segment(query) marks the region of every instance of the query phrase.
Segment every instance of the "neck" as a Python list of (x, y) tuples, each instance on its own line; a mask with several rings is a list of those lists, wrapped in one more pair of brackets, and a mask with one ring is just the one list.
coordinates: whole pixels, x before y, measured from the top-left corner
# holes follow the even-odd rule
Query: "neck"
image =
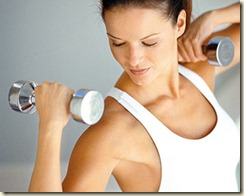
[(167, 73), (164, 75), (159, 76), (157, 79), (150, 83), (145, 85), (138, 85), (133, 82), (130, 78), (126, 72), (123, 73), (118, 81), (115, 86), (122, 90), (127, 92), (136, 99), (140, 101), (142, 103), (147, 103), (152, 102), (159, 98), (160, 97), (166, 97), (171, 99), (175, 99), (179, 98), (180, 94), (180, 76), (178, 72), (178, 65), (174, 70), (172, 69)]

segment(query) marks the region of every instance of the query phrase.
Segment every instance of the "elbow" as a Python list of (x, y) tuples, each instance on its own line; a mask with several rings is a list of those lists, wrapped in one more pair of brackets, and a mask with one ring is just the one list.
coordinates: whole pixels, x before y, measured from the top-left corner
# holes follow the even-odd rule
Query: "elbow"
[(56, 192), (63, 192), (63, 190), (61, 186), (56, 186), (52, 185), (54, 186), (50, 185), (52, 186), (48, 185), (44, 186), (43, 185), (41, 186), (35, 185), (37, 186), (31, 185), (30, 184), (28, 191), (28, 192), (35, 193), (48, 192), (52, 193), (51, 192), (55, 193)]

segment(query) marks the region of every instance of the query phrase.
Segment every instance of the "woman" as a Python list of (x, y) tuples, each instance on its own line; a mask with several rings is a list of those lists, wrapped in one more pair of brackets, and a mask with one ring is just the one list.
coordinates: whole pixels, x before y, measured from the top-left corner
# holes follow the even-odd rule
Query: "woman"
[[(62, 184), (60, 170), (60, 154), (62, 131), (69, 119), (70, 114), (68, 106), (72, 96), (73, 90), (57, 83), (51, 83), (45, 82), (35, 89), (37, 110), (39, 115), (39, 133), (37, 158), (30, 185), (29, 191), (40, 192), (61, 191), (91, 192), (104, 191), (111, 174), (115, 177), (122, 191), (133, 192), (153, 192), (157, 191), (172, 192), (185, 192), (237, 191), (234, 170), (239, 159), (239, 146), (237, 133), (233, 122), (217, 103), (211, 91), (214, 85), (215, 67), (209, 65), (207, 61), (185, 65), (193, 70), (178, 65), (178, 40), (184, 33), (189, 21), (191, 10), (191, 1), (153, 0), (144, 1), (136, 0), (125, 1), (117, 0), (102, 0), (102, 16), (103, 16), (112, 53), (115, 58), (123, 68), (124, 72), (109, 93), (105, 101), (105, 111), (103, 117), (96, 125), (90, 126), (78, 140), (71, 155), (68, 171)], [(232, 26), (227, 29), (215, 34), (231, 36), (235, 43), (238, 41), (239, 28)], [(236, 54), (233, 64), (237, 63), (238, 57)]]

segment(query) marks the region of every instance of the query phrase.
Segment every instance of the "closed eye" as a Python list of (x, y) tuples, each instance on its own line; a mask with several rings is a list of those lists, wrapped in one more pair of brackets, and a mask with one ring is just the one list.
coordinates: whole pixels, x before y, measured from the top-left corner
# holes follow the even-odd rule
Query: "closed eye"
[[(158, 42), (153, 42), (155, 43), (150, 44), (143, 42), (142, 43), (142, 44), (148, 47), (152, 47), (156, 45)], [(125, 42), (121, 43), (117, 43), (119, 44), (113, 42), (112, 45), (116, 47), (118, 47), (122, 46), (126, 44)]]
[(121, 43), (117, 44), (115, 43), (111, 43), (114, 45), (112, 46), (118, 47), (122, 46), (126, 43)]
[(142, 44), (148, 47), (152, 47), (156, 45), (158, 42), (153, 42), (155, 43), (150, 44), (143, 42), (142, 43)]

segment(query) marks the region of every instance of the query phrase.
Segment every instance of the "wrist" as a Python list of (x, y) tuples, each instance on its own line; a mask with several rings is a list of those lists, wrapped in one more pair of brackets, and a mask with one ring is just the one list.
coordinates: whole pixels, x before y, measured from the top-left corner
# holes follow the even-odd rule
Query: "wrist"
[[(44, 124), (46, 125), (41, 125), (39, 126), (38, 141), (38, 155), (45, 154), (48, 154), (54, 156), (59, 156), (60, 152), (62, 137), (62, 133), (63, 129), (61, 127), (54, 124)], [(38, 157), (40, 156), (36, 156)]]
[(64, 130), (62, 129), (66, 126), (67, 122), (63, 120), (57, 119), (43, 118), (39, 118), (39, 129), (42, 128), (58, 130)]
[(44, 137), (48, 138), (51, 137), (60, 138), (62, 135), (63, 130), (64, 126), (62, 123), (56, 122), (39, 122), (39, 137)]

